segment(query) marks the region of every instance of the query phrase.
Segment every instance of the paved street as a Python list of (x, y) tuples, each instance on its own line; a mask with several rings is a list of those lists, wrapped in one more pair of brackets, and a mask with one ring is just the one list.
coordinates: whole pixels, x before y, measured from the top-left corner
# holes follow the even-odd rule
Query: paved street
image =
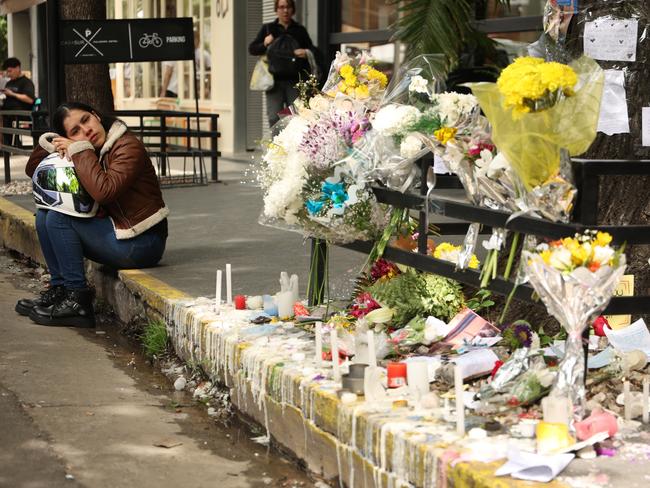
[[(102, 326), (96, 331), (41, 327), (12, 311), (16, 300), (34, 293), (27, 286), (35, 284), (1, 251), (0, 259), (0, 377), (0, 488), (51, 488), (68, 487), (109, 488), (122, 487), (155, 488), (200, 487), (313, 486), (302, 472), (266, 448), (251, 441), (253, 434), (236, 422), (229, 427), (219, 426), (206, 415), (206, 406), (194, 404), (189, 396), (176, 393), (165, 376), (152, 370), (137, 350), (133, 350), (112, 326)], [(155, 444), (166, 444), (173, 447), (156, 447)]]

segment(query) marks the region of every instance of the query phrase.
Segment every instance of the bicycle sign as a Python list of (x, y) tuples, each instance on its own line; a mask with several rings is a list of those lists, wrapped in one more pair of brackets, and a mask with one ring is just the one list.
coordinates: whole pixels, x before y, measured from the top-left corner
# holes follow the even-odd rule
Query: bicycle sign
[(152, 46), (158, 48), (162, 47), (163, 41), (156, 31), (151, 34), (144, 33), (142, 37), (139, 39), (138, 43), (141, 48), (146, 48)]
[(61, 52), (64, 64), (87, 64), (98, 63), (185, 60), (194, 60), (193, 25), (193, 18), (186, 18), (95, 20), (61, 20), (60, 39)]

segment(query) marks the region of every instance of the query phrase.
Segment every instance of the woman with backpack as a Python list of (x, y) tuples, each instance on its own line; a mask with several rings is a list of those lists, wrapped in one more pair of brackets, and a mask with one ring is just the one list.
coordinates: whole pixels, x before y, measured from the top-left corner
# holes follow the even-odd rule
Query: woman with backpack
[(312, 66), (316, 65), (314, 57), (316, 50), (306, 29), (292, 18), (295, 13), (295, 0), (275, 0), (274, 4), (277, 17), (274, 21), (263, 25), (256, 37), (249, 45), (249, 54), (257, 56), (267, 55), (269, 70), (274, 78), (274, 86), (266, 92), (268, 120), (271, 127), (279, 120), (279, 112), (290, 105), (298, 96), (294, 85), (301, 79), (305, 79), (312, 71)]

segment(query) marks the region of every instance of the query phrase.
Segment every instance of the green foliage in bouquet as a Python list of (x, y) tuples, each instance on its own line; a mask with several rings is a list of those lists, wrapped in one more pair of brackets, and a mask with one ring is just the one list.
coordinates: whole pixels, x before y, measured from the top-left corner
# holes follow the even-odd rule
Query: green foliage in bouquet
[(418, 273), (408, 267), (406, 271), (390, 279), (380, 279), (366, 289), (382, 305), (395, 309), (395, 314), (392, 322), (399, 327), (405, 325), (416, 316), (425, 316), (432, 315), (442, 320), (448, 321), (464, 307), (465, 301), (460, 284), (452, 280), (435, 275), (424, 273)]

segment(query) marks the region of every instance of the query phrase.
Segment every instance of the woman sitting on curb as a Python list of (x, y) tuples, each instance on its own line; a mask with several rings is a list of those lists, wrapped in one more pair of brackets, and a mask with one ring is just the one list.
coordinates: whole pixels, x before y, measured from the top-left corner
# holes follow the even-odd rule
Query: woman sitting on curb
[(118, 119), (101, 115), (89, 105), (71, 102), (60, 105), (53, 117), (54, 133), (43, 134), (29, 159), (26, 168), (27, 175), (32, 177), (39, 163), (51, 153), (55, 152), (73, 162), (78, 180), (86, 191), (101, 208), (92, 218), (75, 217), (55, 210), (37, 209), (36, 228), (41, 248), (51, 275), (50, 288), (34, 300), (19, 300), (15, 310), (41, 325), (58, 326), (94, 327), (95, 322), (91, 291), (86, 282), (84, 270), (84, 257), (116, 269), (152, 267), (159, 262), (164, 252), (168, 232), (166, 216), (170, 213), (165, 205), (154, 168), (141, 141)]

